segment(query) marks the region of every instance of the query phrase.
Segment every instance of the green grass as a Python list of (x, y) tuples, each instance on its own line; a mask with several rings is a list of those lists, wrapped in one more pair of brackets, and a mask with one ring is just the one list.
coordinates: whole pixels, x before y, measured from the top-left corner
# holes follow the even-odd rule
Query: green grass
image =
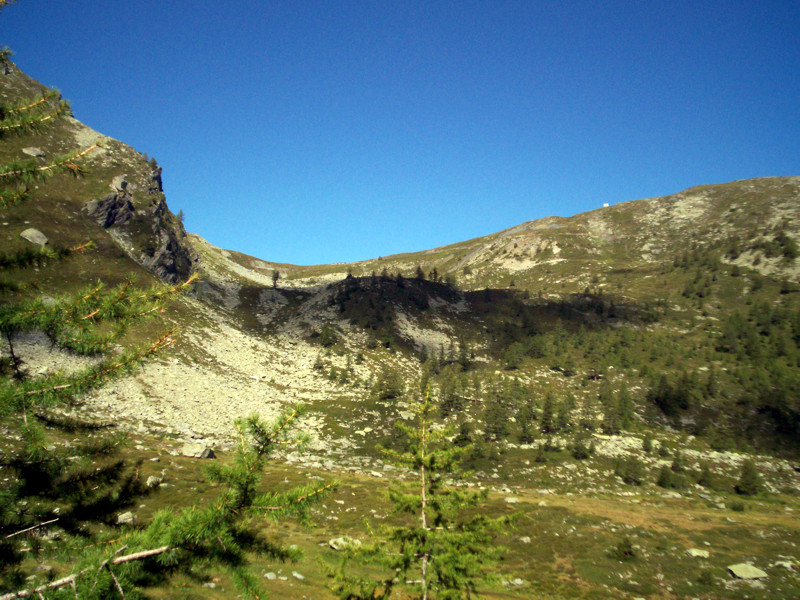
[[(483, 590), (482, 598), (606, 598), (664, 596), (738, 599), (792, 597), (800, 593), (800, 581), (790, 572), (770, 565), (780, 557), (796, 557), (800, 531), (795, 511), (800, 510), (800, 502), (794, 497), (778, 496), (752, 502), (744, 513), (710, 507), (696, 498), (665, 498), (653, 487), (635, 488), (633, 497), (611, 494), (585, 495), (580, 481), (566, 482), (548, 478), (545, 467), (532, 479), (507, 493), (491, 492), (488, 512), (494, 515), (515, 513), (514, 526), (498, 543), (509, 549), (496, 569), (506, 579), (522, 578), (524, 585)], [(339, 556), (326, 545), (329, 539), (343, 535), (364, 539), (387, 523), (398, 523), (383, 492), (390, 472), (380, 479), (339, 470), (335, 475), (343, 482), (339, 490), (315, 510), (311, 527), (289, 521), (264, 525), (263, 534), (275, 541), (298, 544), (306, 557), (297, 564), (271, 564), (253, 558), (254, 571), (261, 576), (270, 571), (288, 580), (263, 581), (273, 598), (333, 598), (327, 589), (325, 564), (335, 565)], [(127, 452), (131, 460), (142, 459), (141, 478), (153, 474), (164, 477), (164, 485), (134, 509), (141, 524), (159, 508), (184, 506), (209, 500), (217, 490), (202, 476), (203, 461), (169, 455), (173, 446), (168, 441), (132, 434)], [(182, 579), (150, 593), (151, 598), (227, 598), (233, 589), (225, 574), (211, 574), (197, 581)], [(283, 487), (316, 478), (330, 478), (331, 472), (277, 463), (267, 467), (265, 487)], [(726, 570), (728, 565), (749, 560), (770, 574), (761, 588), (733, 580)], [(621, 562), (612, 552), (625, 536), (631, 539), (637, 557)], [(685, 552), (690, 548), (709, 549), (709, 559), (691, 558)], [(558, 486), (545, 495), (536, 491), (541, 485)], [(302, 582), (292, 577), (292, 570), (304, 575)], [(505, 498), (514, 496), (518, 501), (510, 505)], [(218, 460), (229, 460), (224, 452)], [(215, 588), (202, 587), (211, 581)], [(505, 480), (491, 482), (497, 487)]]

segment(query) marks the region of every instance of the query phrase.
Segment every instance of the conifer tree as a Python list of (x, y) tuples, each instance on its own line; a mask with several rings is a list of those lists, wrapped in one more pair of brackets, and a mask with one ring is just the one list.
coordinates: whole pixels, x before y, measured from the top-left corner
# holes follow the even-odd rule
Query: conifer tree
[(739, 479), (735, 486), (736, 493), (741, 495), (752, 496), (757, 494), (763, 490), (763, 482), (753, 460), (746, 460), (743, 464)]
[(389, 496), (396, 513), (408, 517), (406, 524), (388, 528), (387, 539), (349, 553), (349, 558), (379, 565), (387, 570), (385, 577), (377, 580), (353, 575), (347, 568), (347, 559), (333, 575), (334, 579), (333, 589), (339, 598), (349, 600), (388, 599), (396, 588), (402, 588), (401, 597), (425, 600), (458, 600), (476, 597), (478, 585), (492, 580), (489, 569), (498, 557), (500, 549), (492, 543), (494, 534), (503, 528), (507, 518), (489, 519), (481, 508), (487, 497), (487, 490), (475, 491), (446, 485), (444, 480), (458, 476), (458, 463), (470, 446), (457, 446), (447, 441), (454, 432), (453, 427), (439, 428), (431, 421), (435, 411), (428, 392), (412, 409), (418, 419), (415, 427), (397, 424), (410, 440), (408, 451), (383, 450), (392, 461), (412, 470), (416, 475), (413, 487), (396, 485), (390, 489)]

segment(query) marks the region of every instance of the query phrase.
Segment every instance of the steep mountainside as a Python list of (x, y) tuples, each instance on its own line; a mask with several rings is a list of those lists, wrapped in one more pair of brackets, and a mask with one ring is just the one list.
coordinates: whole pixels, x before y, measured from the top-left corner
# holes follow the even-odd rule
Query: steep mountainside
[(441, 276), (451, 275), (462, 288), (502, 287), (517, 286), (531, 289), (579, 291), (589, 284), (612, 284), (630, 280), (630, 273), (647, 273), (649, 268), (674, 259), (686, 251), (724, 243), (739, 244), (741, 252), (724, 257), (724, 261), (752, 268), (762, 274), (772, 274), (796, 280), (800, 272), (800, 266), (782, 260), (783, 252), (770, 252), (768, 246), (782, 231), (797, 240), (799, 177), (774, 177), (695, 187), (670, 196), (625, 202), (568, 218), (552, 217), (531, 221), (495, 234), (435, 249), (348, 264), (342, 263), (304, 267), (264, 262), (234, 252), (226, 256), (237, 264), (269, 278), (274, 268), (290, 281), (328, 281), (343, 277), (348, 273), (361, 276), (384, 270), (413, 277), (419, 265), (427, 275), (434, 267)]
[[(18, 236), (22, 230), (30, 227), (40, 230), (53, 246), (72, 247), (91, 240), (98, 251), (79, 258), (52, 275), (66, 285), (94, 276), (108, 276), (112, 282), (128, 279), (132, 272), (145, 277), (144, 271), (135, 267), (131, 262), (169, 282), (187, 279), (196, 259), (179, 220), (167, 207), (161, 184), (161, 169), (154, 160), (150, 160), (129, 146), (102, 135), (69, 116), (57, 121), (42, 131), (24, 136), (6, 135), (0, 145), (0, 165), (32, 160), (45, 165), (55, 158), (74, 151), (86, 151), (79, 163), (89, 173), (83, 177), (59, 174), (35, 185), (29, 202), (10, 209), (5, 215), (3, 245), (10, 250), (28, 244)], [(7, 59), (0, 80), (0, 93), (7, 104), (21, 103), (47, 92), (46, 88), (23, 73)], [(50, 101), (55, 105), (59, 99), (57, 93)]]

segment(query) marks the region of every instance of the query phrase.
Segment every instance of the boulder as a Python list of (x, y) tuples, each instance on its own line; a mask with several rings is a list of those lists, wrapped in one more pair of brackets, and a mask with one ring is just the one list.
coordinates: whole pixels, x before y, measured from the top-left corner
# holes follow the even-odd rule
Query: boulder
[(134, 214), (135, 210), (128, 194), (120, 192), (119, 194), (111, 194), (106, 196), (99, 200), (93, 200), (88, 202), (84, 205), (82, 210), (95, 219), (105, 228), (117, 225), (121, 225), (130, 221)]
[(767, 573), (747, 563), (738, 563), (740, 564), (731, 565), (727, 567), (731, 574), (738, 579), (750, 580), (761, 579), (768, 577)]
[(122, 192), (127, 188), (128, 184), (127, 179), (126, 180), (127, 175), (120, 175), (113, 178), (110, 185), (111, 189), (118, 192)]
[(131, 511), (122, 513), (117, 516), (117, 524), (129, 524), (133, 523), (134, 519), (134, 515)]
[(216, 458), (214, 451), (209, 446), (202, 444), (193, 444), (189, 443), (184, 445), (181, 450), (181, 455), (192, 458), (207, 459), (212, 459)]
[(328, 542), (329, 547), (336, 551), (340, 551), (344, 550), (348, 548), (359, 548), (361, 545), (361, 541), (347, 536), (343, 536), (331, 539)]
[(19, 235), (24, 239), (34, 244), (39, 246), (43, 246), (48, 243), (48, 239), (43, 233), (38, 230), (34, 228), (28, 228)]

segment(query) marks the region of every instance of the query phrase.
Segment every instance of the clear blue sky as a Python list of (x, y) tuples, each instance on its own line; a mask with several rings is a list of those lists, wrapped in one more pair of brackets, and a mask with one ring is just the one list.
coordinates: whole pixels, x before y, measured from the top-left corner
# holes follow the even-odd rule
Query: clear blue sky
[(673, 193), (694, 185), (773, 175), (800, 175), (800, 1), (601, 1), (371, 2), (294, 0), (290, 2), (149, 0), (22, 0), (0, 12), (0, 42), (13, 48), (18, 66), (46, 85), (59, 87), (81, 121), (154, 157), (164, 168), (164, 186), (172, 211), (185, 210), (187, 228), (215, 244), (274, 261), (307, 264), (355, 260), (430, 248), (487, 234), (550, 214), (568, 216), (610, 203)]

